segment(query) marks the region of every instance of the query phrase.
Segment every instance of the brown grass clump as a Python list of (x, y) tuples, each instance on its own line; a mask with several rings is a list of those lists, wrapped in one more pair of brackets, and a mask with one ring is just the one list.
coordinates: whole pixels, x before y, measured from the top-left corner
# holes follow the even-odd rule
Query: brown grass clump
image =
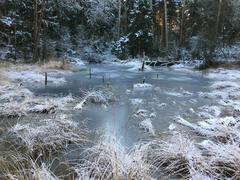
[[(0, 67), (0, 85), (2, 86), (8, 84), (9, 82), (1, 69)], [(1, 63), (0, 65), (1, 67)]]
[(89, 179), (96, 180), (100, 179), (111, 180), (121, 180), (126, 179), (137, 180), (142, 179), (147, 180), (151, 180), (155, 178), (151, 177), (154, 175), (154, 167), (144, 158), (145, 146), (136, 146), (128, 153), (125, 148), (120, 144), (119, 144), (115, 138), (111, 136), (112, 137), (105, 137), (101, 142), (85, 151), (83, 162), (79, 164), (75, 169), (78, 179), (81, 180)]
[(3, 180), (26, 180), (30, 179), (39, 180), (58, 180), (58, 178), (51, 172), (50, 167), (43, 163), (40, 163), (40, 165), (37, 164), (35, 160), (34, 160), (29, 156), (25, 155), (21, 155), (14, 151), (15, 152), (11, 152), (7, 151), (9, 152), (1, 152), (0, 157), (0, 179)]
[(44, 67), (48, 69), (63, 70), (72, 70), (72, 68), (70, 64), (64, 59), (60, 58), (59, 59), (55, 58), (51, 58), (45, 65), (44, 63)]
[(73, 121), (69, 120), (63, 114), (62, 117), (54, 119), (41, 120), (35, 123), (26, 123), (28, 124), (19, 123), (9, 129), (8, 133), (10, 134), (10, 139), (12, 143), (19, 146), (23, 145), (30, 154), (40, 154), (38, 153), (47, 154), (52, 152), (56, 152), (59, 150), (63, 150), (67, 148), (69, 144), (75, 144), (80, 146), (84, 143), (88, 141), (88, 136), (87, 138), (88, 131), (86, 128), (82, 127), (77, 123)]

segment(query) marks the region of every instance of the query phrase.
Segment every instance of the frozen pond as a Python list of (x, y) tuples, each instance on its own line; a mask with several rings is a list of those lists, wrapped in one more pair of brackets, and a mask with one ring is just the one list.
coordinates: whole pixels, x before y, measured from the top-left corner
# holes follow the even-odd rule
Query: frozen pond
[[(209, 79), (205, 78), (200, 72), (180, 71), (168, 68), (155, 69), (143, 72), (136, 70), (129, 66), (123, 65), (101, 64), (90, 65), (66, 77), (67, 83), (59, 87), (51, 86), (34, 89), (36, 95), (48, 94), (56, 96), (56, 94), (60, 96), (71, 94), (75, 97), (81, 97), (81, 90), (98, 89), (105, 87), (111, 89), (116, 97), (116, 101), (112, 102), (107, 108), (97, 104), (89, 104), (84, 107), (82, 111), (76, 110), (71, 111), (72, 116), (75, 121), (81, 121), (86, 120), (89, 129), (99, 129), (108, 134), (112, 134), (116, 135), (123, 145), (130, 146), (140, 140), (151, 138), (151, 134), (145, 131), (141, 123), (143, 119), (148, 119), (152, 124), (155, 134), (167, 131), (169, 126), (179, 115), (188, 117), (201, 106), (215, 104), (211, 100), (205, 99), (199, 96), (199, 92), (209, 92)], [(137, 82), (141, 85), (144, 80), (146, 84), (152, 85), (151, 87), (141, 88), (136, 86)], [(91, 79), (89, 74), (91, 70)]]

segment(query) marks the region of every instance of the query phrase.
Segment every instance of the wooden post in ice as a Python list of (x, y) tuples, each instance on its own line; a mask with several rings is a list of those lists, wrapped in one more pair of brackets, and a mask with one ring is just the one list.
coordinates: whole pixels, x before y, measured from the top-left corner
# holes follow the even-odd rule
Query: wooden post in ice
[(91, 68), (89, 68), (89, 76), (91, 80), (92, 75)]
[(142, 64), (141, 71), (144, 71), (145, 59), (145, 52), (143, 52), (143, 57)]
[(102, 78), (103, 84), (105, 82), (105, 78), (103, 74)]
[(146, 81), (146, 78), (144, 76), (143, 83), (144, 85)]
[(47, 80), (48, 82), (47, 77), (47, 72), (45, 72), (45, 86), (47, 86)]

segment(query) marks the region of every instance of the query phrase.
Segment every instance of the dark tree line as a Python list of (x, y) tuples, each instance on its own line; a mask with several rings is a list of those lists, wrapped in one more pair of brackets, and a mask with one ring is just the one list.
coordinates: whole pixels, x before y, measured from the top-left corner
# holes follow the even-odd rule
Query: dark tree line
[(0, 0), (0, 45), (10, 47), (12, 58), (24, 57), (26, 59), (32, 59), (34, 62), (46, 59), (48, 48), (48, 40), (55, 41), (55, 51), (60, 56), (64, 54), (64, 37), (66, 32), (62, 29), (67, 29), (74, 45), (82, 42), (74, 36), (79, 33), (78, 28), (80, 26), (84, 28), (89, 39), (94, 36), (109, 42), (114, 42), (112, 52), (122, 59), (132, 56), (145, 54), (149, 56), (165, 56), (176, 53), (176, 49), (193, 49), (193, 42), (195, 49), (191, 51), (193, 57), (206, 57), (210, 59), (214, 54), (215, 47), (224, 47), (229, 46), (239, 40), (240, 24), (240, 2), (237, 0)]

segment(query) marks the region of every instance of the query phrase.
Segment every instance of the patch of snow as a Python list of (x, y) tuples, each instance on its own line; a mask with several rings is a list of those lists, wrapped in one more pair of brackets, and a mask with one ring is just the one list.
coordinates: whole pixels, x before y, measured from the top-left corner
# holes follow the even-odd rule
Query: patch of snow
[(74, 64), (78, 66), (85, 66), (85, 64), (83, 60), (79, 58), (76, 58), (72, 57), (67, 59), (70, 59), (67, 61), (69, 61)]
[[(142, 67), (142, 63), (144, 63), (137, 59), (131, 59), (127, 61), (121, 64), (121, 65), (126, 67), (127, 69), (127, 71), (131, 71), (135, 72), (140, 70)], [(152, 69), (150, 66), (146, 65), (144, 65), (144, 71), (151, 71)]]
[(145, 132), (152, 134), (150, 135), (155, 136), (155, 132), (153, 127), (151, 119), (146, 119), (141, 122), (140, 123), (140, 127), (144, 129), (144, 131), (147, 131)]
[(130, 99), (131, 104), (134, 105), (138, 105), (143, 104), (143, 99), (137, 98), (133, 99)]
[(175, 125), (177, 124), (171, 123), (168, 128), (171, 132), (172, 131), (175, 130), (177, 126)]
[(138, 84), (134, 84), (133, 87), (135, 90), (143, 90), (152, 89), (153, 87), (153, 85), (146, 83), (136, 83)]
[(167, 106), (167, 104), (165, 103), (160, 103), (162, 104), (158, 104), (158, 107), (162, 109), (163, 108)]
[(9, 27), (13, 25), (14, 21), (11, 17), (9, 17), (5, 16), (5, 17), (0, 18), (0, 21), (7, 26), (9, 26)]
[(82, 110), (86, 103), (90, 102), (100, 104), (105, 106), (103, 107), (107, 107), (108, 106), (110, 101), (114, 101), (115, 99), (114, 94), (108, 90), (98, 90), (94, 91), (95, 90), (91, 91), (84, 92), (84, 95), (82, 99), (74, 108), (74, 109), (81, 110)]

